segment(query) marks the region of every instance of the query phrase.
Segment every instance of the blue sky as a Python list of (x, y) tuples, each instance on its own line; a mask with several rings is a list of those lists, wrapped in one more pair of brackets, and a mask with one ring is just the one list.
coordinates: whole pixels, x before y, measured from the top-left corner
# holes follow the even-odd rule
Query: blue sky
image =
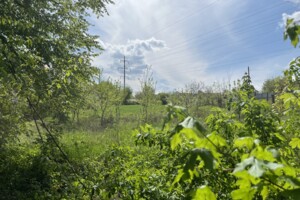
[(88, 19), (93, 25), (89, 32), (100, 36), (99, 41), (105, 49), (100, 56), (94, 59), (94, 65), (103, 69), (103, 76), (122, 81), (121, 59), (126, 56), (128, 69), (126, 82), (134, 91), (138, 91), (140, 87), (140, 80), (146, 67), (150, 65), (156, 84), (157, 92), (166, 91), (172, 91), (179, 89), (192, 82), (203, 82), (208, 86), (215, 82), (224, 83), (232, 82), (242, 77), (249, 65), (251, 77), (256, 89), (260, 90), (264, 80), (280, 75), (292, 59), (299, 55), (299, 50), (291, 46), (289, 41), (283, 41), (283, 18), (296, 13), (300, 7), (300, 0), (201, 0), (190, 0), (186, 1), (172, 0), (116, 0), (114, 5), (108, 5), (109, 16), (98, 18), (92, 16)]

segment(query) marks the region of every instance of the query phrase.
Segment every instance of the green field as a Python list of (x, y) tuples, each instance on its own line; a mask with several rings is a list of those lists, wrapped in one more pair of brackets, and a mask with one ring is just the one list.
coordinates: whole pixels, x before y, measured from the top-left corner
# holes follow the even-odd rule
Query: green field
[[(79, 122), (75, 122), (75, 124), (69, 125), (73, 128), (70, 130), (66, 130), (62, 135), (62, 142), (66, 150), (71, 157), (75, 159), (81, 159), (85, 157), (91, 158), (99, 155), (109, 148), (109, 146), (134, 146), (134, 139), (132, 136), (132, 131), (137, 128), (141, 125), (141, 112), (142, 106), (138, 105), (124, 105), (120, 107), (120, 121), (114, 124), (110, 124), (106, 127), (101, 127), (99, 117), (95, 116), (93, 112), (89, 111), (84, 111), (80, 117)], [(156, 126), (162, 126), (162, 120), (166, 112), (165, 110), (165, 106), (160, 106), (158, 105), (151, 108), (152, 120), (156, 120)]]

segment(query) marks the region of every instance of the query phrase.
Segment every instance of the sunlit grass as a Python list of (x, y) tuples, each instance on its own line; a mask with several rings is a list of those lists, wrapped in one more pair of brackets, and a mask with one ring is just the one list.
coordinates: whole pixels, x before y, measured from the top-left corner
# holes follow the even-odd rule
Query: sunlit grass
[(129, 124), (118, 127), (107, 128), (98, 132), (78, 131), (65, 132), (62, 136), (61, 141), (63, 145), (70, 157), (77, 159), (83, 159), (88, 157), (90, 158), (98, 156), (111, 146), (115, 145), (126, 146), (130, 146), (134, 145), (134, 141), (131, 137), (131, 133), (134, 128)]

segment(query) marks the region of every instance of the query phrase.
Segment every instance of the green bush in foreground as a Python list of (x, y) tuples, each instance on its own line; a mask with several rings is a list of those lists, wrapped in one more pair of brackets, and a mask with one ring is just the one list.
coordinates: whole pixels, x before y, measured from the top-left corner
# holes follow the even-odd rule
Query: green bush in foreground
[[(136, 135), (137, 140), (152, 146), (157, 145), (161, 148), (167, 148), (181, 160), (175, 165), (170, 167), (177, 170), (177, 175), (172, 181), (171, 191), (183, 187), (186, 198), (197, 199), (295, 199), (300, 196), (299, 157), (300, 142), (299, 137), (300, 128), (299, 123), (300, 100), (298, 90), (283, 93), (273, 108), (265, 101), (260, 101), (250, 97), (248, 87), (244, 87), (234, 93), (230, 111), (226, 112), (217, 108), (206, 120), (207, 129), (196, 119), (187, 115), (184, 108), (168, 106), (168, 113), (163, 130), (158, 130), (148, 125)], [(293, 87), (295, 78), (292, 78), (289, 86)], [(176, 125), (172, 127), (172, 121), (176, 119)], [(285, 112), (280, 112), (279, 107), (283, 107)], [(295, 67), (295, 61), (290, 64)], [(299, 63), (296, 68), (299, 70)], [(291, 70), (285, 73), (290, 74)], [(291, 77), (296, 75), (292, 73)], [(244, 84), (251, 84), (250, 82)]]

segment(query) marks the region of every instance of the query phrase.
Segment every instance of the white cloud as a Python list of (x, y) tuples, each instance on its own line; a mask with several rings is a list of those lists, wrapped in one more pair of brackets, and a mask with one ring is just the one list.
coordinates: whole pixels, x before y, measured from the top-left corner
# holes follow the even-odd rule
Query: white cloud
[(143, 72), (150, 64), (146, 62), (145, 58), (146, 54), (150, 53), (154, 53), (160, 50), (167, 48), (165, 42), (161, 40), (158, 40), (153, 37), (145, 40), (136, 39), (134, 40), (128, 40), (126, 44), (114, 44), (106, 43), (101, 40), (99, 40), (100, 45), (104, 48), (104, 51), (101, 56), (100, 56), (94, 60), (94, 64), (100, 63), (102, 64), (101, 68), (103, 68), (103, 72), (105, 77), (109, 77), (115, 79), (120, 79), (121, 75), (123, 75), (123, 71), (122, 69), (124, 66), (123, 60), (125, 55), (126, 61), (126, 77), (128, 81), (134, 83), (134, 89), (137, 90), (137, 81), (139, 77), (143, 74)]
[[(187, 3), (182, 3), (182, 1), (166, 0), (118, 0), (115, 5), (109, 6), (110, 15), (99, 21), (95, 17), (90, 20), (95, 24), (94, 31), (101, 32), (100, 34), (103, 41), (102, 46), (107, 50), (100, 57), (95, 60), (96, 65), (101, 63), (101, 67), (112, 77), (117, 77), (121, 78), (117, 68), (122, 67), (120, 60), (124, 54), (129, 61), (131, 70), (128, 74), (128, 84), (135, 79), (142, 73), (146, 65), (152, 65), (153, 75), (157, 82), (157, 89), (170, 91), (179, 88), (193, 80), (207, 81), (212, 82), (213, 76), (204, 73), (209, 64), (207, 57), (208, 53), (203, 46), (196, 46), (195, 42), (189, 40), (190, 38), (200, 37), (200, 39), (210, 41), (212, 36), (204, 32), (214, 31), (215, 27), (221, 25), (220, 31), (228, 38), (228, 42), (233, 43), (238, 37), (231, 32), (231, 26), (221, 26), (234, 18), (238, 16), (242, 9), (238, 9), (234, 12), (231, 11), (232, 7), (240, 8), (248, 4), (237, 0), (229, 0), (225, 2), (218, 0), (192, 0)], [(138, 88), (136, 81), (131, 83), (130, 87)]]
[(299, 25), (300, 23), (300, 11), (297, 11), (291, 14), (291, 15), (284, 13), (282, 15), (282, 23), (280, 25), (283, 27), (287, 26), (286, 25), (287, 20), (289, 19), (293, 19), (293, 23), (289, 25), (291, 26), (295, 25)]
[[(127, 84), (137, 91), (139, 87), (138, 79), (147, 65), (152, 65), (153, 75), (157, 83), (157, 90), (164, 90), (171, 91), (177, 88), (181, 88), (192, 80), (202, 81), (208, 84), (229, 78), (233, 80), (242, 76), (248, 64), (240, 62), (233, 65), (224, 65), (223, 61), (227, 57), (237, 60), (257, 50), (249, 48), (255, 41), (250, 41), (248, 33), (259, 28), (275, 16), (263, 10), (269, 3), (264, 1), (254, 2), (250, 0), (228, 0), (224, 1), (218, 0), (191, 0), (187, 2), (176, 0), (119, 0), (108, 7), (110, 15), (99, 19), (93, 18), (89, 19), (94, 26), (91, 31), (95, 34), (100, 35), (102, 40), (100, 44), (107, 50), (94, 60), (95, 65), (103, 68), (106, 75), (122, 81), (122, 72), (120, 68), (124, 67), (120, 60), (125, 55), (131, 69), (127, 74)], [(284, 14), (284, 18), (299, 14), (288, 15)], [(300, 2), (296, 0), (289, 0), (294, 3)], [(281, 12), (275, 15), (280, 18)], [(272, 33), (270, 29), (265, 32)], [(246, 26), (253, 27), (251, 30)], [(262, 13), (267, 13), (265, 17)], [(262, 77), (265, 73), (260, 73)], [(277, 23), (274, 27), (275, 31)]]
[(104, 45), (104, 49), (115, 57), (121, 58), (120, 57), (120, 55), (125, 55), (134, 57), (135, 56), (144, 56), (146, 52), (154, 52), (161, 49), (166, 48), (166, 44), (164, 41), (155, 39), (153, 36), (152, 38), (144, 40), (137, 39), (133, 40), (128, 40), (126, 44), (122, 45), (118, 45), (107, 43), (102, 42)]

